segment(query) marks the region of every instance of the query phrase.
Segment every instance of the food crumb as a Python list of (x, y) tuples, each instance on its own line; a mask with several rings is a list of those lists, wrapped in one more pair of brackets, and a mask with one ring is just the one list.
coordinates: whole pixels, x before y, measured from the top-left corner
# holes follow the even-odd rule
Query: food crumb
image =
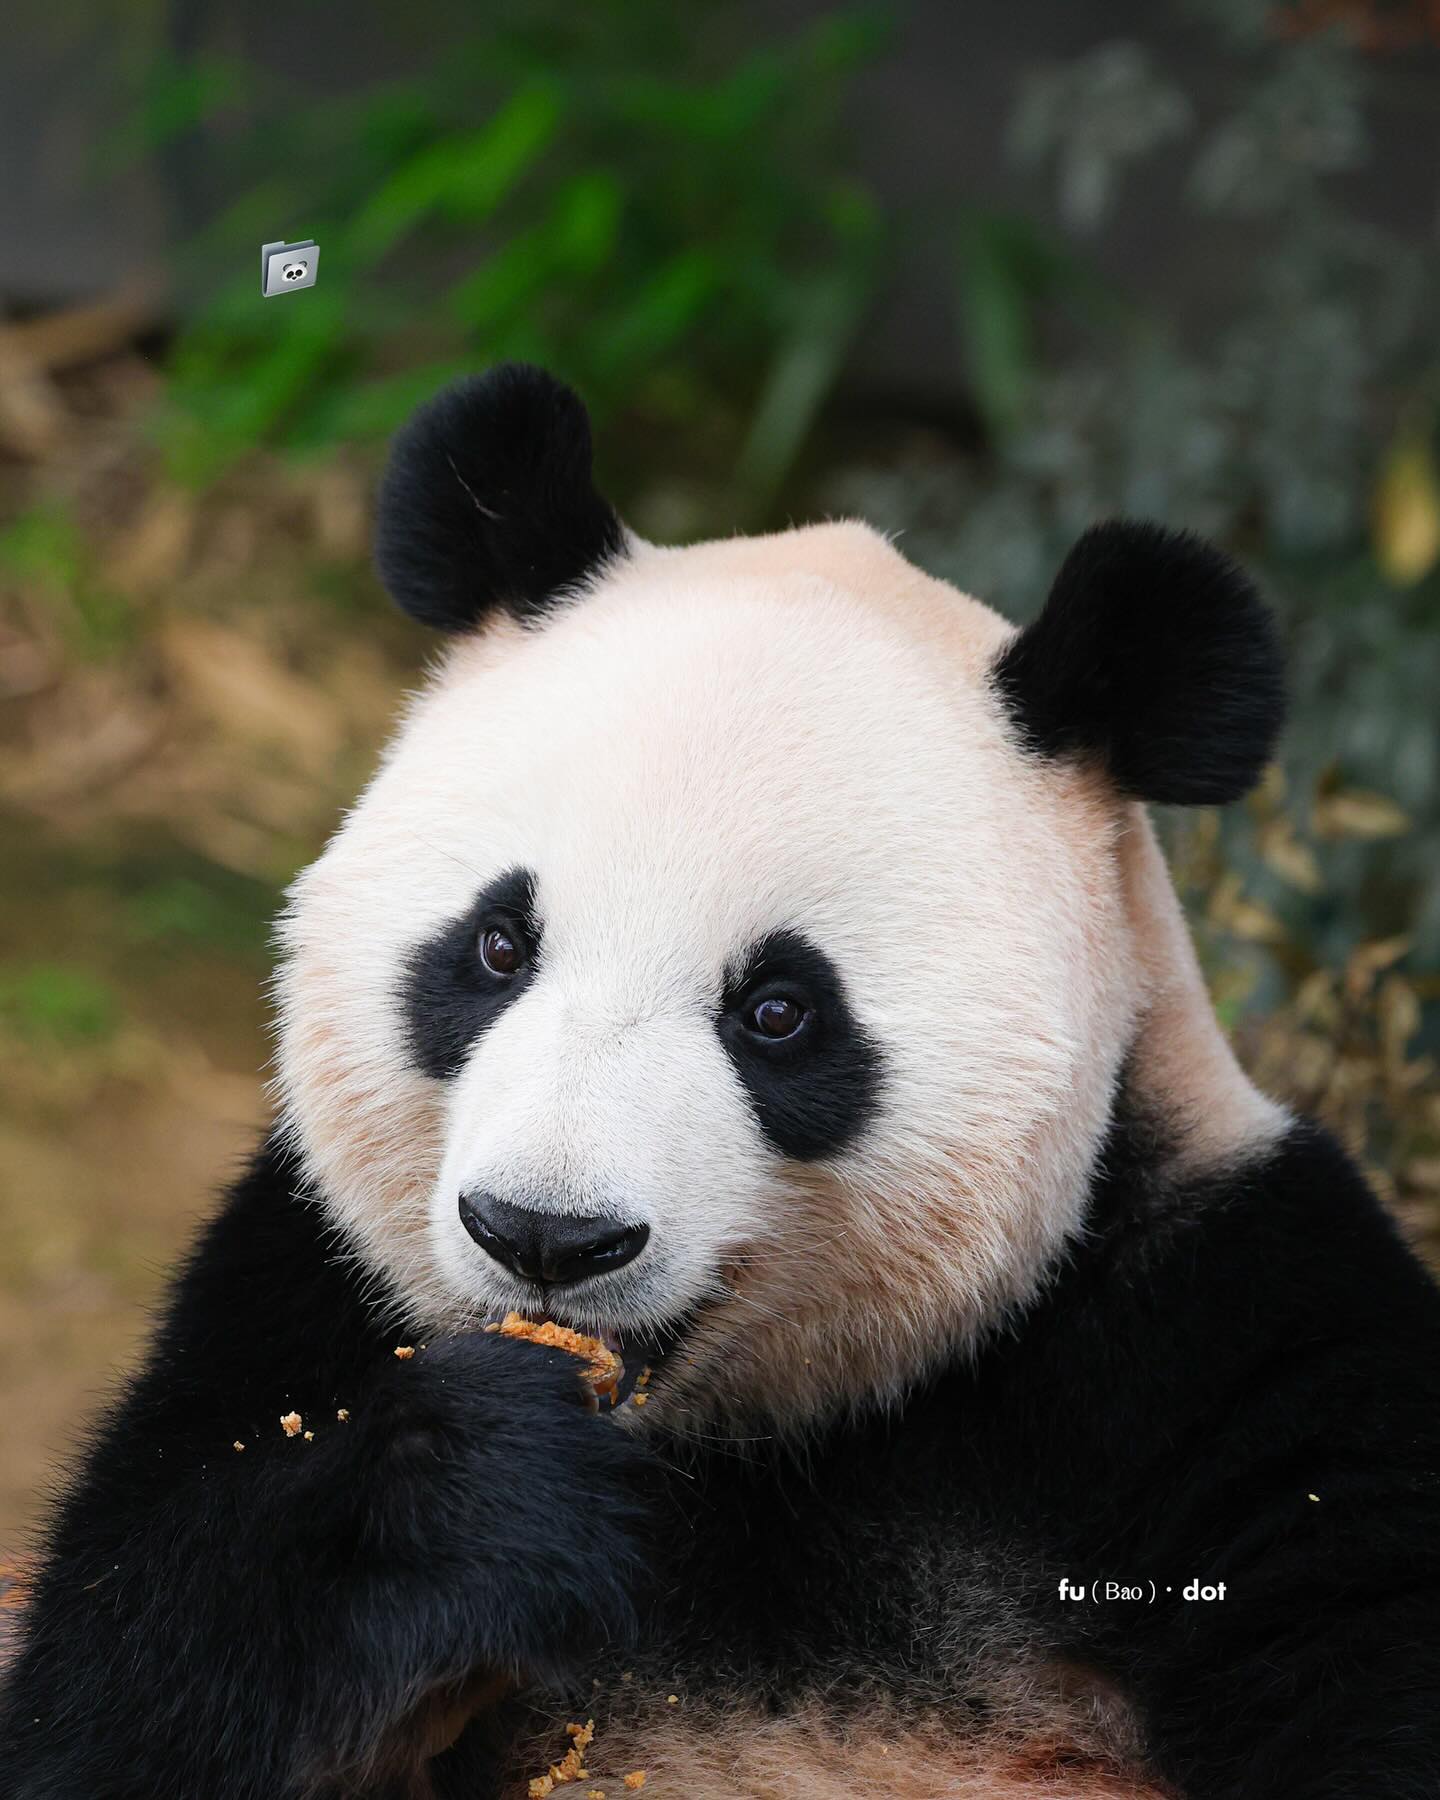
[(646, 1387), (651, 1377), (652, 1371), (649, 1366), (645, 1366), (642, 1370), (636, 1381), (636, 1387), (642, 1389)]
[(638, 1407), (642, 1407), (648, 1403), (649, 1396), (643, 1392), (637, 1391), (632, 1394), (633, 1404)]
[(584, 1753), (594, 1739), (596, 1723), (592, 1717), (582, 1724), (572, 1722), (566, 1725), (566, 1732), (572, 1741), (570, 1747), (559, 1763), (551, 1764), (546, 1774), (532, 1778), (529, 1784), (530, 1800), (545, 1800), (557, 1787), (588, 1778), (590, 1773), (584, 1766)]
[(302, 1417), (300, 1413), (293, 1411), (281, 1416), (280, 1421), (282, 1428), (287, 1436), (292, 1438), (300, 1434), (302, 1427)]
[(341, 1407), (337, 1411), (336, 1417), (339, 1422), (348, 1422), (350, 1417), (349, 1409)]
[(1311, 1493), (1306, 1496), (1310, 1501), (1318, 1503), (1319, 1497), (1317, 1494)]
[(394, 1355), (397, 1359), (404, 1360), (408, 1360), (414, 1357), (415, 1351), (413, 1346), (397, 1346), (394, 1351)]
[(680, 1697), (676, 1694), (672, 1693), (667, 1696), (667, 1704), (672, 1706), (678, 1704)]
[(235, 1452), (243, 1452), (245, 1448), (245, 1444), (239, 1440), (235, 1440), (232, 1447)]
[(637, 1770), (623, 1776), (623, 1783), (626, 1788), (636, 1792), (645, 1785), (646, 1777), (646, 1770)]
[(302, 1434), (306, 1442), (313, 1442), (315, 1434), (313, 1430), (307, 1430)]
[(603, 1789), (593, 1788), (588, 1790), (586, 1800), (605, 1800), (605, 1794)]

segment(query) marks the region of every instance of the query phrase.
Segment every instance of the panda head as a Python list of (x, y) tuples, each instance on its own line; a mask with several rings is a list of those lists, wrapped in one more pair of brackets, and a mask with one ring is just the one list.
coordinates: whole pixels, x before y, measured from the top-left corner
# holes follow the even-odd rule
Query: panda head
[(367, 789), (322, 856), (295, 884), (283, 928), (279, 1075), (287, 1123), (330, 1213), (385, 1284), (423, 1317), (464, 1329), (514, 1309), (619, 1338), (639, 1359), (671, 1344), (650, 1415), (796, 1422), (886, 1397), (1030, 1296), (1076, 1230), (1124, 1069), (1199, 1143), (1262, 1131), (1271, 1115), (1238, 1075), (1215, 1031), (1140, 801), (1224, 803), (1252, 784), (1272, 749), (1282, 707), (1279, 661), (1270, 622), (1246, 576), (1202, 541), (1140, 524), (1103, 524), (1079, 540), (1035, 623), (1019, 632), (982, 604), (917, 571), (874, 531), (851, 522), (664, 551), (631, 537), (592, 485), (588, 420), (576, 396), (536, 370), (508, 366), (442, 393), (398, 437), (380, 497), (377, 563), (400, 606), (454, 636)]

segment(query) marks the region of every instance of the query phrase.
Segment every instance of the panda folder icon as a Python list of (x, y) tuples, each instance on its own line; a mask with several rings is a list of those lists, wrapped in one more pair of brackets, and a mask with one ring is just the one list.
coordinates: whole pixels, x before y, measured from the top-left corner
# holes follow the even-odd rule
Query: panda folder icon
[(287, 244), (282, 240), (262, 246), (261, 256), (262, 276), (262, 297), (269, 297), (315, 285), (317, 277), (319, 248), (313, 239)]

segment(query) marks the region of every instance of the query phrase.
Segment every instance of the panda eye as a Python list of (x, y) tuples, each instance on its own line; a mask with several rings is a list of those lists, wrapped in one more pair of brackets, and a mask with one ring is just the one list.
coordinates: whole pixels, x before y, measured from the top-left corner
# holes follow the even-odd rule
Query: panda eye
[(745, 1024), (752, 1033), (768, 1041), (777, 1042), (793, 1038), (805, 1027), (811, 1016), (810, 1009), (796, 997), (786, 994), (772, 994), (752, 1004), (745, 1015)]
[(523, 969), (526, 959), (524, 947), (518, 935), (502, 926), (492, 924), (481, 932), (478, 942), (478, 952), (481, 963), (490, 974), (502, 978), (511, 978)]

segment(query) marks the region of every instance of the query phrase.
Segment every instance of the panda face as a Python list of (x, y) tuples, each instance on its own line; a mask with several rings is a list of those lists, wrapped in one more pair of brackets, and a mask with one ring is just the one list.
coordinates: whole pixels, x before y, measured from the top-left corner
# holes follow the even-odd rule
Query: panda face
[(864, 527), (844, 525), (673, 552), (641, 548), (535, 630), (504, 622), (460, 643), (412, 709), (376, 778), (322, 857), (296, 884), (282, 936), (280, 1075), (287, 1116), (328, 1204), (376, 1272), (429, 1317), (467, 1327), (514, 1308), (634, 1342), (684, 1330), (658, 1390), (679, 1413), (816, 1411), (903, 1385), (935, 1353), (982, 1328), (1034, 1287), (1075, 1225), (1135, 1015), (1136, 989), (1113, 850), (1122, 810), (1095, 772), (1026, 755), (989, 672), (1011, 629), (987, 609), (922, 576)]

